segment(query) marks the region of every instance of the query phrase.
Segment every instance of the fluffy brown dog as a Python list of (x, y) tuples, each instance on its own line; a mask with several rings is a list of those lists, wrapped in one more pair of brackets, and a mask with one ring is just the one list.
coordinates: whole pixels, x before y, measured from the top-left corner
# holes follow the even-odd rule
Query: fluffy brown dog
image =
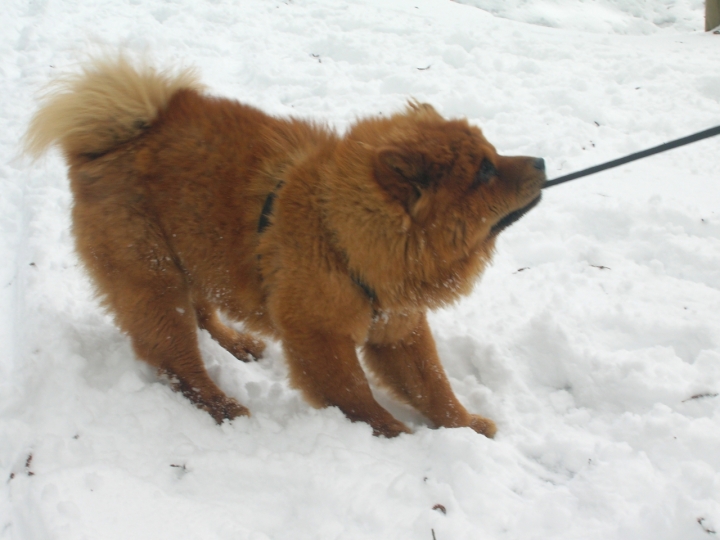
[(120, 59), (91, 61), (81, 74), (62, 79), (35, 116), (28, 131), (27, 148), (35, 157), (57, 143), (66, 157), (74, 200), (73, 227), (78, 251), (104, 303), (131, 339), (136, 355), (167, 375), (172, 385), (219, 422), (250, 412), (219, 389), (205, 371), (197, 340), (198, 325), (241, 361), (260, 357), (265, 345), (250, 334), (237, 332), (221, 323), (217, 311), (244, 323), (247, 329), (281, 340), (289, 366), (291, 381), (315, 407), (338, 406), (351, 420), (368, 422), (376, 433), (390, 437), (409, 430), (376, 402), (355, 351), (360, 346), (367, 368), (400, 399), (412, 405), (438, 427), (469, 427), (491, 438), (497, 429), (491, 420), (468, 412), (455, 396), (439, 361), (425, 311), (448, 303), (467, 293), (490, 259), (498, 233), (538, 202), (545, 177), (542, 159), (500, 156), (477, 128), (462, 120), (445, 120), (429, 105), (411, 102), (405, 110), (388, 118), (370, 118), (356, 122), (343, 137), (320, 125), (294, 119), (275, 118), (235, 101), (207, 96), (191, 71), (170, 75)]

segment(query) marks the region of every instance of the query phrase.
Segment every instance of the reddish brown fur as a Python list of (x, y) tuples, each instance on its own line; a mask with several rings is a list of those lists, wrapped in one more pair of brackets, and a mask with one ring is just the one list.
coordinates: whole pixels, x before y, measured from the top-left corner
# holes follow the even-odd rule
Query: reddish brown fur
[[(254, 337), (222, 325), (216, 311), (243, 322), (249, 330), (282, 340), (292, 382), (314, 406), (337, 406), (351, 419), (369, 423), (377, 435), (394, 436), (409, 429), (375, 402), (355, 349), (361, 347), (368, 369), (400, 399), (413, 406), (437, 426), (468, 426), (492, 438), (496, 429), (493, 421), (467, 412), (454, 395), (439, 360), (426, 318), (426, 310), (450, 303), (469, 290), (490, 259), (498, 230), (491, 229), (505, 216), (537, 200), (545, 174), (533, 167), (531, 158), (500, 157), (478, 129), (461, 120), (444, 120), (431, 106), (411, 102), (405, 111), (386, 118), (361, 119), (342, 138), (327, 128), (299, 120), (274, 118), (238, 102), (203, 95), (191, 74), (165, 75), (118, 60), (91, 63), (82, 75), (64, 81), (35, 117), (28, 134), (28, 150), (37, 155), (56, 142), (65, 151), (74, 198), (73, 227), (78, 251), (108, 309), (130, 337), (137, 355), (169, 376), (173, 385), (217, 420), (250, 414), (246, 408), (224, 394), (207, 375), (197, 344), (196, 328), (204, 328), (225, 348), (242, 361), (261, 356), (264, 344)], [(268, 228), (258, 233), (261, 210), (270, 192), (276, 193)], [(472, 184), (484, 159), (494, 164), (499, 174)], [(161, 96), (145, 107), (143, 116), (136, 112), (143, 95)]]

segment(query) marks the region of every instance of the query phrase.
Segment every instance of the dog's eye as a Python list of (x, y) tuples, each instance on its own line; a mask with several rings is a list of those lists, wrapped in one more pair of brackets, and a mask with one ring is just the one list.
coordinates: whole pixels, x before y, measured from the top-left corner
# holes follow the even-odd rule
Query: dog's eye
[(482, 162), (480, 168), (476, 174), (472, 186), (473, 188), (482, 185), (486, 184), (494, 177), (498, 175), (498, 171), (491, 161), (486, 158)]

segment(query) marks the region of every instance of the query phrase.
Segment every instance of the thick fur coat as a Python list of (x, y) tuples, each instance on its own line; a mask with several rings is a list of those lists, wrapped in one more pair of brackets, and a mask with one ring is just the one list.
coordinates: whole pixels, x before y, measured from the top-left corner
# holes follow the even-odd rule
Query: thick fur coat
[[(260, 357), (264, 348), (256, 333), (281, 340), (293, 383), (315, 407), (338, 406), (350, 420), (368, 422), (376, 434), (391, 436), (410, 431), (375, 401), (357, 354), (361, 352), (367, 369), (398, 398), (414, 407), (438, 427), (469, 427), (491, 438), (497, 429), (491, 420), (468, 412), (454, 394), (439, 360), (425, 313), (467, 294), (491, 258), (498, 233), (538, 202), (545, 177), (542, 159), (500, 156), (479, 130), (464, 120), (445, 120), (429, 105), (412, 102), (400, 114), (359, 120), (342, 136), (323, 126), (301, 120), (276, 118), (241, 103), (207, 95), (192, 71), (169, 74), (119, 58), (91, 61), (80, 74), (60, 79), (33, 120), (26, 139), (28, 152), (36, 157), (57, 143), (67, 160), (73, 197), (73, 229), (78, 252), (108, 310), (131, 339), (136, 354), (168, 377), (170, 384), (219, 421), (250, 413), (245, 407), (223, 393), (207, 375), (198, 346), (197, 327), (206, 329), (222, 346), (242, 361)], [(217, 311), (244, 324), (244, 332), (222, 324)]]

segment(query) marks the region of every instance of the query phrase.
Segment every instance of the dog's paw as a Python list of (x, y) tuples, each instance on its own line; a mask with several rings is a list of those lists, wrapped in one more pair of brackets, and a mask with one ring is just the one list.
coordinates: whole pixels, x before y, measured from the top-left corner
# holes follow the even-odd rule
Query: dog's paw
[(238, 359), (244, 362), (248, 362), (258, 360), (262, 358), (266, 345), (263, 341), (248, 334), (238, 333), (237, 337), (227, 350)]
[(487, 418), (483, 417), (479, 415), (471, 415), (471, 419), (469, 425), (472, 429), (478, 433), (483, 435), (489, 438), (493, 438), (497, 432), (497, 428), (494, 422)]
[(224, 396), (220, 396), (206, 404), (199, 404), (200, 408), (206, 410), (215, 420), (219, 425), (225, 420), (231, 420), (239, 416), (250, 416), (250, 411), (239, 403), (234, 399)]
[(373, 425), (373, 436), (382, 436), (388, 438), (392, 438), (404, 433), (409, 434), (413, 432), (406, 426), (402, 422), (392, 419), (393, 420), (384, 422), (380, 425)]

